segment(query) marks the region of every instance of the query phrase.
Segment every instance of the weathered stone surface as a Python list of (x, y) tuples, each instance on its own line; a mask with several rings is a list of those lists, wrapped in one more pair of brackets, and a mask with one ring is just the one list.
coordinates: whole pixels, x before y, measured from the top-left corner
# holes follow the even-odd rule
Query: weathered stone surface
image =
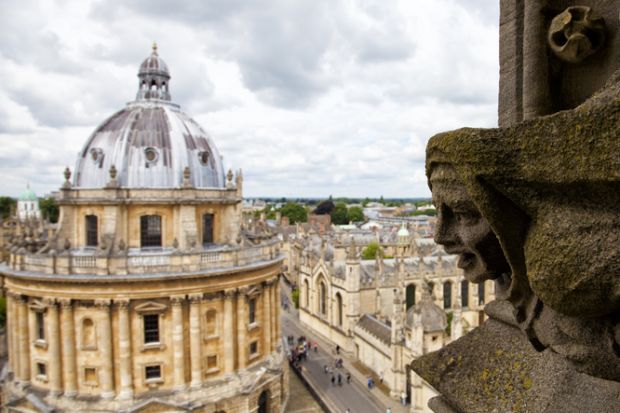
[(540, 413), (585, 411), (594, 412), (620, 412), (620, 383), (606, 380), (575, 372), (572, 366), (566, 359), (550, 350), (537, 352), (518, 329), (496, 320), (491, 319), (469, 334), (438, 351), (424, 356), (414, 361), (411, 366), (427, 381), (436, 387), (444, 397), (432, 403), (438, 412), (458, 411), (471, 413), (512, 412), (535, 412)]

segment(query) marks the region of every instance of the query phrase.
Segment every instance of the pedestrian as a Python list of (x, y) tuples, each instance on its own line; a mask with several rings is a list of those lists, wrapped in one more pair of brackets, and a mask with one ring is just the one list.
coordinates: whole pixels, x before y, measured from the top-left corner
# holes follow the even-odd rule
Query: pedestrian
[(383, 371), (381, 371), (380, 374), (380, 383), (383, 384), (384, 376)]
[(340, 348), (340, 346), (338, 345), (336, 345), (336, 354), (339, 354)]
[(347, 372), (346, 378), (347, 384), (350, 384), (351, 376), (349, 372)]
[(331, 377), (331, 381), (332, 385), (335, 385), (335, 377), (333, 374)]
[(345, 413), (351, 413), (351, 411), (348, 407), (345, 411)]
[(327, 374), (328, 374), (328, 366), (326, 365), (324, 365), (324, 373)]
[(371, 377), (367, 377), (367, 384), (369, 391), (372, 387), (372, 381)]
[(406, 406), (407, 402), (407, 396), (405, 392), (403, 392), (405, 391), (401, 392), (401, 404), (404, 406)]
[(390, 407), (389, 407), (386, 409), (386, 413), (392, 413), (392, 411)]
[(342, 384), (342, 377), (340, 373), (338, 373), (338, 385), (341, 386)]
[(318, 345), (316, 341), (315, 341), (313, 345), (314, 352), (317, 353), (318, 351)]

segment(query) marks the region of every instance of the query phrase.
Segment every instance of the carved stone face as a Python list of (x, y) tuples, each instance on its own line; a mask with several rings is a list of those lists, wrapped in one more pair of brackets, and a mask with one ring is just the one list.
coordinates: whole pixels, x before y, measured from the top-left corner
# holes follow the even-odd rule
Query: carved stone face
[(459, 255), (457, 266), (464, 270), (465, 277), (471, 282), (478, 283), (488, 280), (498, 279), (501, 275), (510, 273), (510, 268), (499, 243), (487, 220), (482, 216), (466, 191), (464, 186), (457, 178), (452, 168), (442, 167), (435, 170), (431, 175), (431, 180), (433, 201), (438, 213), (437, 226), (435, 232), (435, 242), (444, 246), (447, 253)]

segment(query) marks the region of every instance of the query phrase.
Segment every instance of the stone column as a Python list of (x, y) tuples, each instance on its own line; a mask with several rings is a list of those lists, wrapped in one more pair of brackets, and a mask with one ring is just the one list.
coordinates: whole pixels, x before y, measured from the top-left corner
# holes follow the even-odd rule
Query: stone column
[(76, 355), (75, 352), (75, 332), (73, 310), (71, 299), (59, 299), (61, 307), (61, 323), (62, 327), (61, 331), (62, 349), (62, 365), (64, 388), (64, 397), (73, 397), (77, 395)]
[(176, 296), (171, 297), (172, 311), (172, 338), (173, 360), (173, 380), (174, 390), (181, 391), (185, 389), (185, 365), (183, 331), (183, 309), (182, 305), (184, 300), (184, 296)]
[(280, 310), (281, 306), (280, 293), (280, 284), (279, 277), (276, 275), (274, 283), (274, 289), (273, 287), (275, 297), (273, 301), (274, 309), (272, 312), (274, 316), (273, 327), (274, 333), (273, 346), (275, 350), (279, 346), (281, 341), (280, 330)]
[(62, 392), (62, 381), (61, 358), (61, 349), (58, 306), (55, 299), (44, 299), (47, 306), (47, 324), (46, 333), (48, 340), (49, 368), (49, 372), (48, 376), (50, 388), (50, 394), (53, 396), (59, 396)]
[[(190, 353), (191, 375), (191, 388), (200, 388), (202, 384), (202, 368), (201, 345), (202, 337), (200, 325), (201, 316), (200, 313), (200, 305), (202, 301), (202, 294), (193, 294), (189, 296), (190, 304), (190, 313), (189, 317), (190, 331)], [(229, 343), (225, 343), (226, 346)]]
[(27, 299), (22, 296), (16, 297), (17, 311), (17, 326), (19, 365), (19, 380), (24, 384), (29, 382), (30, 378), (30, 347), (28, 314)]
[(114, 388), (113, 363), (112, 330), (110, 312), (110, 299), (95, 300), (95, 305), (99, 308), (100, 316), (100, 320), (99, 328), (97, 329), (100, 347), (101, 363), (101, 371), (99, 375), (101, 382), (101, 397), (104, 399), (112, 399), (115, 394)]
[(223, 327), (224, 359), (224, 371), (226, 374), (230, 374), (234, 372), (234, 333), (233, 316), (234, 312), (233, 305), (233, 299), (235, 291), (231, 289), (224, 291), (224, 308)]
[(8, 350), (8, 368), (10, 373), (11, 371), (15, 375), (18, 370), (17, 365), (16, 340), (15, 340), (17, 329), (13, 326), (15, 326), (16, 315), (15, 310), (13, 294), (9, 292), (6, 296), (7, 313), (6, 314), (6, 327)]
[(262, 296), (263, 306), (263, 332), (265, 344), (264, 347), (264, 355), (267, 355), (272, 349), (272, 340), (271, 313), (270, 307), (272, 296), (271, 292), (272, 288), (271, 282), (267, 282), (264, 287)]
[(132, 353), (131, 336), (131, 329), (129, 311), (129, 299), (123, 300), (116, 300), (119, 312), (118, 325), (119, 347), (120, 388), (119, 399), (131, 399), (133, 395)]
[(246, 337), (247, 333), (247, 326), (248, 324), (246, 308), (246, 294), (248, 290), (246, 286), (238, 290), (237, 301), (237, 331), (238, 365), (238, 369), (244, 369), (247, 364), (247, 355), (248, 351), (247, 346), (248, 345)]

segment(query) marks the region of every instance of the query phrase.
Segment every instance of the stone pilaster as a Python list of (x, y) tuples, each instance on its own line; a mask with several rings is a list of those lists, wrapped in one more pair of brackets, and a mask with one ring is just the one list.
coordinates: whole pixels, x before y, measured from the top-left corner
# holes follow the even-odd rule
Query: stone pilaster
[(77, 394), (77, 385), (75, 344), (75, 331), (73, 309), (71, 299), (59, 299), (61, 307), (61, 317), (62, 363), (64, 397), (75, 397)]
[(45, 303), (47, 306), (47, 320), (46, 337), (48, 341), (49, 367), (48, 377), (51, 395), (60, 395), (63, 389), (62, 384), (61, 350), (58, 306), (55, 299), (45, 299)]
[(16, 375), (18, 370), (17, 353), (17, 346), (16, 333), (17, 335), (16, 320), (17, 320), (14, 300), (14, 296), (12, 293), (8, 293), (6, 297), (7, 311), (6, 318), (7, 322), (6, 326), (8, 349), (8, 370)]
[(248, 345), (246, 337), (247, 335), (247, 329), (248, 323), (246, 307), (246, 294), (248, 290), (246, 286), (238, 290), (237, 301), (237, 330), (238, 368), (242, 369), (246, 368), (247, 364)]
[(224, 341), (223, 339), (224, 347), (224, 371), (226, 374), (230, 374), (234, 372), (234, 340), (235, 332), (234, 334), (233, 316), (234, 312), (233, 303), (235, 292), (234, 290), (226, 290), (224, 293), (224, 314), (223, 327)]
[(25, 384), (30, 381), (30, 347), (28, 313), (27, 301), (25, 297), (21, 296), (16, 297), (17, 317), (17, 325), (19, 368), (18, 377), (19, 381)]
[(273, 345), (275, 350), (280, 344), (281, 339), (280, 326), (280, 310), (281, 306), (280, 293), (280, 286), (279, 277), (275, 277), (274, 288), (273, 288), (275, 296), (273, 302), (273, 311), (272, 312), (274, 316), (273, 320), (273, 326), (274, 334)]
[(273, 287), (271, 283), (267, 282), (263, 289), (262, 299), (263, 303), (263, 332), (265, 344), (264, 347), (265, 351), (265, 355), (272, 351), (272, 340), (273, 336), (271, 324), (271, 309), (272, 295), (271, 291)]
[(200, 315), (200, 305), (202, 301), (202, 294), (193, 294), (189, 296), (190, 304), (190, 313), (189, 317), (190, 331), (190, 354), (191, 376), (191, 388), (199, 388), (202, 384), (202, 367), (201, 344), (202, 337), (200, 325), (201, 316)]
[(183, 323), (183, 302), (186, 298), (183, 296), (176, 296), (171, 297), (172, 313), (172, 339), (173, 361), (173, 385), (175, 390), (180, 391), (185, 390), (185, 361), (184, 346)]
[(112, 330), (110, 312), (110, 300), (95, 300), (95, 304), (98, 308), (100, 313), (100, 328), (97, 329), (98, 333), (100, 353), (101, 357), (101, 367), (100, 378), (102, 391), (100, 396), (104, 399), (110, 399), (114, 397), (115, 393), (114, 386), (113, 363)]
[(129, 299), (123, 300), (115, 300), (119, 310), (118, 319), (119, 353), (119, 364), (120, 388), (119, 399), (129, 399), (133, 397), (133, 385), (132, 362), (131, 329), (129, 311)]

